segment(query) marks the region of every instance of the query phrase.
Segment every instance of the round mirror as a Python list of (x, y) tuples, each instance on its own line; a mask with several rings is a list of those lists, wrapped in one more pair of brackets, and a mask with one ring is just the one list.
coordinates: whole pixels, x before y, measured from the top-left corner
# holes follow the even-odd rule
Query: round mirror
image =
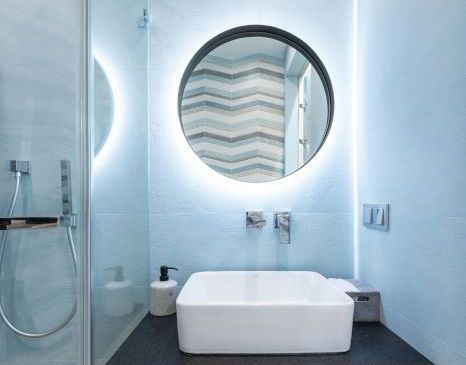
[(108, 79), (104, 71), (98, 61), (94, 59), (94, 136), (94, 154), (97, 155), (105, 143), (112, 127), (114, 110), (112, 90)]
[(212, 169), (231, 178), (247, 182), (264, 182), (278, 179), (293, 173), (311, 160), (321, 147), (329, 131), (333, 114), (333, 93), (328, 75), (322, 63), (309, 46), (294, 36), (279, 29), (263, 26), (247, 26), (230, 30), (209, 41), (194, 57), (187, 68), (181, 83), (179, 95), (179, 114), (184, 133), (193, 151)]

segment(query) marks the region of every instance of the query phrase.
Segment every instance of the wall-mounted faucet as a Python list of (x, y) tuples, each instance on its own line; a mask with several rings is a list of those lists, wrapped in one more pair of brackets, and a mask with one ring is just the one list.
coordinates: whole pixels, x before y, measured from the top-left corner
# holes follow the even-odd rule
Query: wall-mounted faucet
[(264, 215), (262, 211), (247, 211), (246, 214), (246, 227), (249, 228), (258, 228), (262, 227), (266, 225), (266, 219), (265, 221)]
[(291, 213), (289, 212), (275, 212), (274, 215), (274, 227), (279, 229), (279, 242), (282, 244), (290, 244), (290, 223)]

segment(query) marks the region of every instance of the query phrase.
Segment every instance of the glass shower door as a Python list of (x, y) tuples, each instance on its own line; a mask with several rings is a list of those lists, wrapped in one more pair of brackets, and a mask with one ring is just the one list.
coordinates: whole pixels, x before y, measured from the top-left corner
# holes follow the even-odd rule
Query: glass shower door
[(91, 268), (92, 358), (93, 364), (102, 365), (107, 363), (123, 342), (148, 312), (148, 251), (148, 190), (148, 58), (148, 0), (124, 0), (120, 1), (90, 0), (90, 7), (90, 97), (93, 145), (92, 176), (92, 217)]
[(83, 163), (81, 113), (82, 1), (2, 0), (0, 8), (0, 244), (0, 309), (2, 316), (0, 320), (0, 365), (28, 364), (47, 365), (81, 364), (83, 360), (82, 347), (83, 326), (81, 265), (84, 233), (83, 188)]

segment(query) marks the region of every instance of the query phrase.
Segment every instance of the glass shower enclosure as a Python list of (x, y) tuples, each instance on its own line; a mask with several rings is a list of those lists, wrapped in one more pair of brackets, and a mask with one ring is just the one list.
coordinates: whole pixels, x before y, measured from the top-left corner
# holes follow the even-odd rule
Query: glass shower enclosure
[(0, 365), (47, 364), (62, 365), (105, 364), (148, 311), (148, 158), (147, 139), (148, 1), (74, 0), (60, 1), (32, 0), (1, 0), (0, 17)]
[(89, 44), (91, 133), (93, 143), (92, 174), (92, 219), (91, 262), (92, 358), (94, 364), (105, 364), (148, 311), (148, 189), (148, 116), (147, 112), (148, 82), (148, 0), (90, 0), (90, 40)]

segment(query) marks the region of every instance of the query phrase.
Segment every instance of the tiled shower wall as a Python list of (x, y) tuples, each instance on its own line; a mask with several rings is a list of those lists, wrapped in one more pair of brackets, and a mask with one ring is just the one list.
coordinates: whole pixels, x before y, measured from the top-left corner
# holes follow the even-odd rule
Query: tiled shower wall
[(238, 59), (226, 59), (211, 54), (204, 58), (192, 73), (185, 88), (182, 111), (183, 126), (188, 139), (195, 152), (201, 157), (204, 162), (215, 170), (231, 177), (250, 182), (262, 182), (282, 177), (284, 173), (284, 61), (265, 54), (255, 54)]
[[(80, 263), (82, 218), (80, 214), (81, 191), (80, 158), (79, 143), (81, 132), (79, 127), (81, 0), (52, 1), (30, 0), (2, 0), (0, 7), (0, 216), (6, 215), (14, 185), (14, 176), (8, 169), (7, 159), (31, 160), (32, 168), (31, 175), (23, 177), (15, 212), (15, 216), (56, 216), (62, 213), (60, 159), (70, 160), (71, 168), (74, 212), (78, 214), (78, 226), (73, 232)], [(80, 294), (80, 275), (76, 276), (64, 228), (49, 230), (11, 231), (7, 238), (1, 276), (1, 295), (8, 316), (13, 323), (22, 330), (33, 332), (49, 330), (65, 319), (73, 307), (75, 296)], [(78, 312), (67, 326), (56, 334), (40, 339), (23, 338), (14, 334), (0, 321), (0, 365), (38, 364), (77, 365), (80, 357), (81, 307)]]

